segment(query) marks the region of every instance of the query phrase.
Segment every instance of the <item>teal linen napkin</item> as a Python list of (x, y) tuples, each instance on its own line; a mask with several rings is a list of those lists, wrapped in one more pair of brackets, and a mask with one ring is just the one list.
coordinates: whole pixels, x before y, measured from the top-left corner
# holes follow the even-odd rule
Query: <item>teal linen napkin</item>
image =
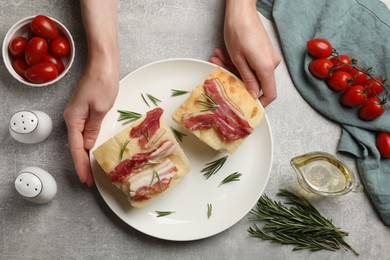
[(346, 54), (358, 60), (358, 63), (366, 67), (372, 67), (372, 72), (384, 76), (390, 80), (390, 13), (386, 5), (377, 0), (259, 0), (257, 4), (258, 10), (267, 18), (274, 21), (280, 37), (283, 54), (290, 74), (296, 88), (306, 101), (316, 110), (330, 119), (341, 124), (342, 130), (338, 147), (338, 151), (347, 152), (356, 156), (358, 171), (365, 188), (385, 224), (390, 225), (390, 159), (381, 159), (375, 144), (376, 131), (383, 131), (390, 132), (390, 102), (386, 105), (387, 109), (384, 115), (373, 121), (368, 122), (360, 120), (357, 115), (357, 108), (345, 108), (340, 104), (339, 99), (341, 93), (337, 93), (328, 88), (325, 82), (314, 77), (308, 70), (308, 65), (312, 59), (306, 52), (306, 43), (309, 39), (318, 37), (328, 39), (340, 54)]

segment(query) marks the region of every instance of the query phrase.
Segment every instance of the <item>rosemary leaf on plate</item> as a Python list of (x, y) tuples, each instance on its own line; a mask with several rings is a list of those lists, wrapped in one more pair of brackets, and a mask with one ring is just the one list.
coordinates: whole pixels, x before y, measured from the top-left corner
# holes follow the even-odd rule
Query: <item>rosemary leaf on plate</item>
[(241, 179), (239, 179), (242, 175), (242, 174), (238, 172), (235, 172), (229, 175), (224, 179), (223, 179), (219, 185), (220, 186), (227, 183), (235, 181), (239, 181)]
[(158, 103), (162, 101), (161, 100), (155, 97), (150, 94), (146, 93), (147, 96), (152, 102), (155, 106), (158, 106)]
[(138, 113), (130, 111), (124, 110), (118, 110), (116, 111), (120, 114), (119, 115), (118, 121), (121, 121), (128, 120), (124, 122), (123, 125), (130, 123), (137, 120), (142, 117), (142, 115)]
[(146, 104), (149, 108), (150, 107), (149, 103), (147, 101), (142, 93), (141, 92), (141, 96), (143, 100)]
[(226, 161), (228, 157), (229, 156), (225, 156), (221, 158), (211, 162), (207, 163), (206, 164), (207, 167), (203, 168), (201, 171), (206, 178), (207, 179), (213, 175), (223, 166)]
[(172, 97), (177, 96), (183, 95), (188, 93), (191, 91), (179, 90), (175, 89), (171, 89), (172, 93), (171, 95)]
[(209, 203), (207, 205), (207, 217), (209, 220), (212, 214), (212, 205), (213, 204)]
[(161, 217), (169, 215), (175, 213), (175, 211), (154, 211), (157, 213), (157, 217)]
[(333, 225), (332, 221), (324, 217), (306, 200), (282, 188), (277, 195), (283, 197), (288, 201), (285, 203), (292, 206), (289, 208), (280, 202), (273, 201), (265, 194), (261, 196), (257, 203), (255, 208), (251, 210), (252, 220), (260, 220), (265, 223), (261, 228), (255, 224), (251, 227), (249, 227), (248, 232), (250, 236), (283, 244), (290, 244), (295, 246), (293, 250), (298, 250), (307, 249), (312, 251), (323, 250), (337, 251), (338, 249), (351, 250), (354, 254), (359, 255), (349, 244), (345, 242), (343, 238), (348, 235), (348, 233)]

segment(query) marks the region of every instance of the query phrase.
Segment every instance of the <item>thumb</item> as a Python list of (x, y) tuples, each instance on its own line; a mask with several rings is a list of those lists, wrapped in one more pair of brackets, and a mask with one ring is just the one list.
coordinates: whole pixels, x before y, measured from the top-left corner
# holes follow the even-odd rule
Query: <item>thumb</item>
[(88, 119), (87, 120), (83, 133), (84, 145), (85, 150), (90, 150), (94, 145), (98, 136), (103, 118), (104, 118), (104, 113), (101, 113), (91, 112)]

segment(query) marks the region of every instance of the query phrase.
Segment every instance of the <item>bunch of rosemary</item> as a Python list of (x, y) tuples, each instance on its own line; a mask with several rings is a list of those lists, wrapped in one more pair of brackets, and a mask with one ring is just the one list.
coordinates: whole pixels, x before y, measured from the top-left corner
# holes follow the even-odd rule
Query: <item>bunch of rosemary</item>
[(334, 226), (331, 221), (322, 216), (308, 201), (286, 190), (282, 189), (277, 195), (287, 198), (286, 204), (293, 205), (289, 208), (283, 205), (279, 202), (272, 201), (268, 196), (262, 195), (255, 208), (251, 210), (252, 219), (265, 221), (262, 231), (255, 223), (252, 228), (251, 226), (248, 230), (250, 236), (260, 238), (264, 240), (269, 240), (283, 244), (290, 244), (295, 245), (294, 250), (308, 249), (314, 251), (324, 249), (334, 251), (339, 249), (350, 250), (355, 254), (359, 255), (349, 244), (344, 241), (343, 237), (349, 234)]

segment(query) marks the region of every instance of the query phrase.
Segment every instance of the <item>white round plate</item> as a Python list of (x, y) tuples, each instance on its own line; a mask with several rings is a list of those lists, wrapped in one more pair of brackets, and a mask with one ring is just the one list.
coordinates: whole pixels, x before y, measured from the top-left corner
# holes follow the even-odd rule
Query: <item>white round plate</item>
[[(271, 130), (266, 115), (259, 125), (254, 131), (233, 154), (227, 154), (214, 151), (203, 144), (190, 134), (184, 137), (180, 144), (191, 163), (192, 169), (174, 188), (168, 191), (146, 207), (141, 209), (132, 208), (128, 202), (125, 194), (111, 184), (106, 175), (91, 154), (92, 169), (97, 187), (104, 200), (115, 214), (130, 226), (148, 235), (166, 240), (185, 241), (201, 239), (214, 235), (227, 229), (244, 217), (253, 207), (263, 192), (268, 180), (272, 163), (273, 146)], [(159, 106), (164, 109), (164, 117), (169, 125), (182, 132), (184, 131), (172, 120), (171, 116), (178, 106), (187, 98), (189, 94), (173, 97), (171, 89), (182, 90), (191, 90), (204, 81), (208, 74), (215, 70), (216, 66), (207, 62), (190, 59), (171, 59), (160, 61), (144, 66), (133, 72), (121, 80), (119, 92), (115, 104), (104, 119), (95, 148), (124, 128), (123, 124), (117, 121), (118, 117), (118, 110), (127, 110), (144, 114), (155, 106), (147, 98), (145, 94), (149, 94), (160, 100)], [(207, 162), (211, 162), (225, 155), (229, 155), (225, 165), (214, 175), (206, 179), (201, 172)], [(226, 177), (235, 172), (243, 173), (239, 181), (232, 182), (219, 186), (220, 182)], [(163, 217), (157, 217), (156, 211), (174, 211), (174, 213)], [(211, 218), (207, 217), (208, 204), (212, 205)], [(141, 97), (141, 93), (150, 104), (149, 108)]]

